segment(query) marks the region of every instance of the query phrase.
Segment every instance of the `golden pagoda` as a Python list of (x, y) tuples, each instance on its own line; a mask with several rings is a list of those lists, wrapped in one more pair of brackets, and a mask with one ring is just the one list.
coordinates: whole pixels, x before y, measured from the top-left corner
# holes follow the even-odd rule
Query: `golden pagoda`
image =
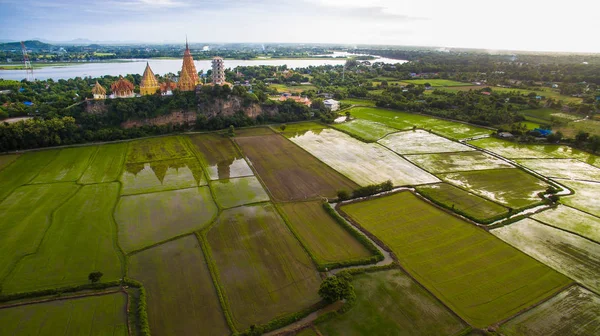
[(106, 98), (106, 91), (96, 80), (96, 82), (92, 90), (92, 93), (95, 100), (107, 99)]
[(148, 61), (145, 70), (140, 83), (140, 91), (141, 95), (150, 95), (155, 94), (159, 90), (160, 86), (153, 72), (150, 67)]
[(188, 43), (186, 38), (186, 48), (184, 54), (182, 68), (179, 81), (177, 87), (182, 91), (195, 91), (196, 86), (200, 84), (200, 80), (194, 63), (193, 58), (189, 49)]

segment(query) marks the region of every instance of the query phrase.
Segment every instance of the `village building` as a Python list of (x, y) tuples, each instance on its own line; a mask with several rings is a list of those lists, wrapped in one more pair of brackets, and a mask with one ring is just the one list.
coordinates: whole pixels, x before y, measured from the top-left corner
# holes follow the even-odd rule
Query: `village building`
[(106, 99), (106, 91), (96, 80), (96, 82), (93, 88), (92, 89), (92, 93), (95, 100), (99, 100)]
[(339, 110), (340, 106), (340, 102), (333, 99), (328, 99), (324, 101), (324, 103), (325, 107), (331, 111), (335, 111)]
[(285, 93), (280, 96), (279, 101), (285, 101), (289, 99), (294, 100), (295, 102), (303, 104), (307, 106), (311, 106), (312, 102), (309, 98), (305, 97), (295, 96), (293, 96), (288, 93)]
[(150, 67), (148, 61), (140, 83), (140, 95), (151, 95), (157, 93), (160, 87), (159, 83)]

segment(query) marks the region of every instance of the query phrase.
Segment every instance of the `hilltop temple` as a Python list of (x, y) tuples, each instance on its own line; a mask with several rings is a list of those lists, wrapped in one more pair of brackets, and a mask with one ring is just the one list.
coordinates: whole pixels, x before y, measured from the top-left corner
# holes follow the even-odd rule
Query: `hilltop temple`
[(111, 90), (114, 98), (130, 98), (135, 97), (135, 91), (134, 93), (135, 86), (129, 81), (121, 76), (118, 80), (111, 85)]
[(156, 93), (160, 88), (159, 82), (157, 80), (153, 72), (150, 67), (148, 61), (140, 83), (140, 95), (151, 95)]
[(106, 99), (106, 91), (96, 80), (96, 82), (92, 90), (92, 93), (95, 100), (99, 100)]
[(186, 38), (186, 48), (184, 52), (182, 68), (180, 75), (178, 83), (179, 90), (184, 91), (194, 91), (197, 85), (201, 85), (197, 70), (194, 64), (193, 57), (189, 49), (188, 43)]

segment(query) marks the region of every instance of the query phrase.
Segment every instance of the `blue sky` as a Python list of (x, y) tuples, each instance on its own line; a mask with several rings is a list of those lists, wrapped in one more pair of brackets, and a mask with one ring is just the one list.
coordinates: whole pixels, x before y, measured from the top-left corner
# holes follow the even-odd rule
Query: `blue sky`
[(507, 0), (490, 2), (471, 0), (203, 0), (196, 1), (186, 0), (90, 0), (86, 1), (62, 0), (0, 0), (0, 39), (30, 39), (36, 37), (56, 41), (80, 38), (102, 41), (134, 41), (147, 42), (182, 41), (186, 33), (192, 42), (271, 42), (420, 45), (498, 49), (600, 52), (600, 44), (597, 40), (598, 29), (597, 16), (600, 11), (600, 5), (594, 0), (549, 1), (531, 0)]

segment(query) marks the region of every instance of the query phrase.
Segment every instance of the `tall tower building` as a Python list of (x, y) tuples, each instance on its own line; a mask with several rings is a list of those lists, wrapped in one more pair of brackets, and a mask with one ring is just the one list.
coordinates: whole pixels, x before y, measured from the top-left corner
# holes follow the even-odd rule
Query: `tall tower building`
[(221, 85), (225, 84), (225, 73), (224, 62), (223, 58), (219, 57), (214, 57), (212, 61), (212, 81), (213, 85)]
[(140, 91), (141, 95), (151, 95), (156, 93), (160, 86), (153, 72), (150, 67), (148, 61), (140, 83)]
[(195, 91), (196, 86), (200, 84), (200, 80), (196, 69), (194, 64), (193, 57), (189, 49), (188, 43), (186, 38), (186, 48), (184, 54), (182, 68), (179, 81), (177, 85), (181, 91)]

